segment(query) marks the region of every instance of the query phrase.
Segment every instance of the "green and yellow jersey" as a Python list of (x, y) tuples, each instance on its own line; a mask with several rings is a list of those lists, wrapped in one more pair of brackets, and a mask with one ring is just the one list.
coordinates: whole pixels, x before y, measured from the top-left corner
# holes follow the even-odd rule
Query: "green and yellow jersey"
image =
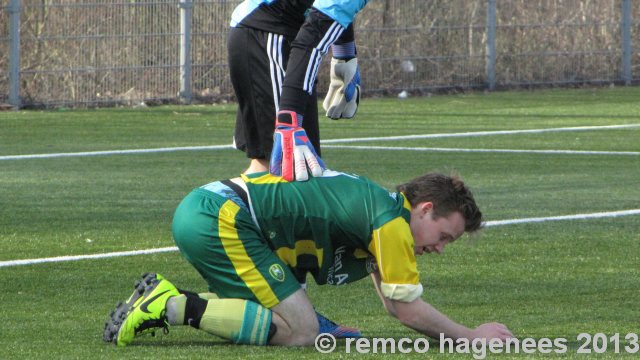
[(310, 272), (318, 284), (343, 284), (360, 279), (376, 268), (381, 276), (383, 293), (387, 298), (403, 301), (411, 301), (420, 296), (422, 291), (417, 269), (413, 238), (409, 227), (411, 206), (402, 193), (391, 192), (363, 177), (327, 170), (322, 177), (314, 177), (305, 182), (287, 182), (268, 173), (260, 173), (242, 176), (247, 192), (251, 216), (271, 249), (299, 276)]

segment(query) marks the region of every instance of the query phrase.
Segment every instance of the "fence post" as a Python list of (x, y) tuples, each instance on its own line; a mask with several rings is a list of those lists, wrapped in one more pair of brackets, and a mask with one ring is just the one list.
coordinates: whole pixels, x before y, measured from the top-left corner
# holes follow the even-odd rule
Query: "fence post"
[(622, 80), (625, 85), (630, 85), (632, 80), (631, 59), (632, 55), (631, 42), (631, 0), (623, 0), (621, 8), (621, 19), (622, 47)]
[(192, 75), (191, 52), (191, 38), (192, 10), (193, 4), (192, 0), (179, 0), (180, 14), (180, 87), (179, 96), (181, 101), (187, 103), (191, 103), (192, 99), (192, 94), (191, 79)]
[(8, 100), (10, 104), (17, 108), (21, 107), (20, 92), (20, 26), (21, 4), (21, 0), (11, 0), (8, 11), (10, 15), (10, 48), (9, 71), (9, 96)]
[(487, 17), (486, 30), (487, 34), (486, 53), (486, 71), (487, 85), (489, 90), (494, 90), (496, 83), (496, 74), (495, 70), (496, 64), (496, 0), (488, 0), (487, 5)]

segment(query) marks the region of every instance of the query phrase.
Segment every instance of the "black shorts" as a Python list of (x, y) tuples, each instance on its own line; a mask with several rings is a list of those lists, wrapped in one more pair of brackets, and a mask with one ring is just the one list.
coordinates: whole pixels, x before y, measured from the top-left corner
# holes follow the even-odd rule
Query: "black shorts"
[[(237, 98), (238, 106), (234, 136), (234, 146), (238, 149), (244, 151), (249, 158), (262, 159), (269, 159), (273, 145), (273, 136), (275, 120), (292, 39), (288, 39), (284, 36), (245, 27), (232, 27), (229, 34), (228, 43), (228, 56), (231, 81)], [(314, 85), (311, 101), (307, 102), (302, 125), (320, 157), (320, 141), (316, 90)]]

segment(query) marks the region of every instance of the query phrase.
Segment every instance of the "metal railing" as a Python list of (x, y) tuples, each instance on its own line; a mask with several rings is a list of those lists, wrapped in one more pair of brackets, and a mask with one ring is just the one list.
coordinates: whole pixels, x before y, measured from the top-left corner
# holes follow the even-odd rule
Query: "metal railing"
[[(371, 0), (356, 21), (358, 52), (365, 93), (393, 93), (405, 90), (425, 93), (442, 89), (475, 88), (495, 89), (504, 87), (615, 83), (629, 85), (640, 81), (640, 55), (633, 45), (639, 34), (640, 0)], [(210, 102), (234, 97), (227, 72), (226, 39), (230, 15), (239, 0), (66, 0), (4, 0), (0, 8), (0, 102), (16, 106), (98, 106), (102, 105), (177, 102)], [(326, 89), (327, 76), (320, 74), (319, 91)]]

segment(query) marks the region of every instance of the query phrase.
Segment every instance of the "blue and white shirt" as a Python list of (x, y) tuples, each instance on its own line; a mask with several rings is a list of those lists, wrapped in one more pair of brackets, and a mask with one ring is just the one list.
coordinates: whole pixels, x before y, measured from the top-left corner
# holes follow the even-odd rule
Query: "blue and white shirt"
[(245, 0), (234, 9), (230, 25), (234, 27), (246, 26), (260, 30), (294, 37), (304, 21), (306, 12), (312, 7), (336, 21), (345, 28), (353, 22), (357, 13), (367, 4), (368, 0), (254, 0)]

